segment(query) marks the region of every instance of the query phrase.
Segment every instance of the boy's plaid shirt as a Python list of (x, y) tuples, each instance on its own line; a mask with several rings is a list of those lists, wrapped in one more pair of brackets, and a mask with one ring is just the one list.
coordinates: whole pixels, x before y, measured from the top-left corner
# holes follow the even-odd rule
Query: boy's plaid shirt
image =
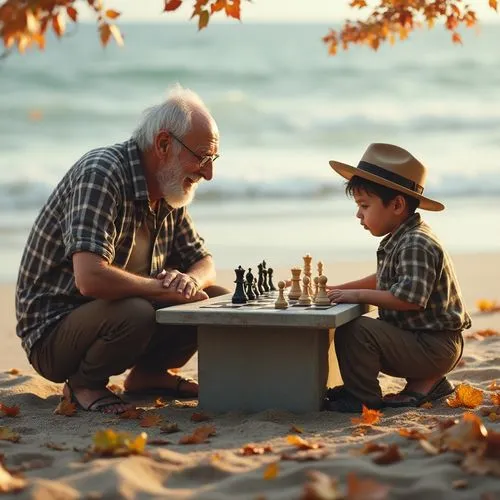
[(393, 233), (382, 240), (377, 253), (377, 289), (390, 291), (394, 296), (404, 301), (420, 305), (423, 309), (415, 311), (398, 311), (379, 308), (379, 318), (406, 330), (415, 331), (441, 331), (446, 330), (457, 331), (469, 328), (472, 322), (466, 311), (451, 259), (427, 224), (422, 221), (419, 212), (410, 217)]
[[(138, 147), (133, 139), (126, 142), (92, 150), (81, 158), (65, 175), (42, 208), (31, 230), (20, 265), (16, 293), (17, 334), (22, 340), (23, 347), (29, 356), (33, 345), (55, 327), (57, 323), (78, 306), (92, 299), (81, 295), (75, 285), (72, 263), (72, 254), (80, 251), (96, 253), (117, 267), (124, 268), (130, 255), (135, 233), (150, 211), (146, 179), (141, 165)], [(185, 207), (174, 210), (162, 199), (156, 217), (156, 229), (152, 255), (150, 275), (154, 276), (169, 263), (185, 270), (197, 261), (209, 254)]]

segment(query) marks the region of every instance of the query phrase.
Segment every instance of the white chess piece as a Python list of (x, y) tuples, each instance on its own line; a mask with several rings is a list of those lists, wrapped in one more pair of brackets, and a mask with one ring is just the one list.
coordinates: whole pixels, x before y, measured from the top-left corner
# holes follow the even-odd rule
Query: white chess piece
[(323, 274), (323, 262), (319, 260), (317, 264), (318, 276), (322, 276)]
[(311, 305), (312, 301), (309, 292), (310, 286), (310, 280), (308, 276), (304, 276), (302, 282), (303, 282), (302, 293), (300, 297), (299, 298), (298, 304), (304, 306), (306, 306)]
[(318, 292), (314, 302), (315, 305), (320, 305), (324, 306), (327, 305), (331, 305), (330, 299), (328, 298), (326, 290), (327, 277), (323, 275), (319, 277), (318, 282)]
[(285, 281), (279, 281), (278, 284), (278, 297), (274, 305), (276, 309), (286, 309), (288, 306), (288, 302), (284, 296)]
[(314, 284), (314, 292), (313, 301), (314, 303), (318, 294), (319, 284), (319, 277), (317, 276), (313, 278)]
[(288, 294), (288, 298), (291, 300), (297, 300), (301, 296), (302, 292), (300, 284), (300, 277), (302, 270), (299, 268), (292, 268), (291, 271), (292, 275), (291, 282), (291, 288)]

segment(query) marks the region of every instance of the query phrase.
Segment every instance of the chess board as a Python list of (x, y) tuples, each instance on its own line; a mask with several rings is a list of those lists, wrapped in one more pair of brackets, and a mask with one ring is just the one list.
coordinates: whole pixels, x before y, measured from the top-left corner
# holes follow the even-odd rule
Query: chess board
[(336, 304), (332, 304), (324, 306), (311, 304), (310, 306), (299, 305), (298, 300), (292, 300), (287, 298), (289, 305), (287, 309), (276, 309), (274, 305), (279, 293), (277, 292), (267, 292), (260, 296), (255, 300), (250, 300), (244, 304), (233, 304), (231, 300), (227, 300), (212, 302), (208, 304), (200, 306), (200, 309), (223, 309), (246, 310), (264, 310), (269, 309), (283, 311), (301, 309), (299, 310), (313, 311), (332, 309)]

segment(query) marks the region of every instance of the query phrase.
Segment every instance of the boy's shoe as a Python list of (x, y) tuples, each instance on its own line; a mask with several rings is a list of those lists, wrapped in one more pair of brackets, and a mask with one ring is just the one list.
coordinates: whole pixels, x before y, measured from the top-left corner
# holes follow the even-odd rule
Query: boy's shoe
[(399, 408), (400, 407), (417, 407), (427, 402), (435, 401), (445, 397), (453, 393), (455, 389), (445, 376), (433, 385), (427, 394), (425, 394), (405, 389), (398, 394), (400, 395), (409, 398), (403, 401), (396, 401), (389, 399), (384, 399), (383, 403), (385, 407)]
[(345, 413), (361, 413), (363, 409), (363, 405), (372, 409), (378, 409), (382, 407), (383, 403), (372, 404), (374, 403), (365, 403), (352, 394), (342, 386), (342, 394), (337, 393), (337, 394), (334, 400), (325, 399), (324, 405), (324, 409), (330, 411), (335, 411)]

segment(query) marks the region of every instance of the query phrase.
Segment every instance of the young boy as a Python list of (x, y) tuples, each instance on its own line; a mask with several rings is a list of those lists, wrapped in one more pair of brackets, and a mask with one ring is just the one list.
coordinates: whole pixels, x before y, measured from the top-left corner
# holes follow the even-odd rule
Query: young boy
[[(360, 412), (363, 404), (371, 408), (403, 406), (418, 406), (424, 402), (439, 399), (451, 393), (454, 389), (445, 376), (460, 360), (463, 349), (462, 330), (471, 327), (471, 320), (465, 309), (458, 282), (449, 256), (416, 209), (439, 211), (445, 209), (442, 204), (423, 196), (426, 168), (407, 151), (395, 145), (375, 143), (369, 146), (356, 168), (336, 161), (330, 161), (331, 168), (348, 180), (345, 192), (353, 197), (358, 207), (357, 216), (361, 225), (375, 237), (383, 237), (377, 252), (377, 273), (358, 280), (330, 287), (327, 294), (333, 303), (367, 303), (379, 307), (379, 318), (361, 317), (336, 329), (335, 336), (335, 348), (344, 385), (327, 391), (326, 409), (343, 412)], [(406, 388), (398, 394), (383, 399), (377, 377), (380, 372), (407, 379)]]

